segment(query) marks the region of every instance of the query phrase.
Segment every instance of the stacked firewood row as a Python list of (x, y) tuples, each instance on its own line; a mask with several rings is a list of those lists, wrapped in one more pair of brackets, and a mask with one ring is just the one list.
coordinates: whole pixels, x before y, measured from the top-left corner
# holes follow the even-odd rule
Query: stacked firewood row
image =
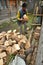
[(33, 37), (35, 41), (33, 47), (33, 53), (31, 59), (31, 65), (35, 65), (36, 58), (38, 49), (39, 41), (40, 35), (41, 27), (37, 26), (35, 29), (34, 34), (33, 32)]
[(35, 65), (36, 58), (38, 49), (39, 41), (40, 35), (41, 27), (37, 26), (34, 31), (33, 35), (33, 39), (32, 42), (34, 39), (33, 45), (31, 42), (32, 46), (28, 49), (31, 49), (26, 52), (26, 53), (30, 51), (31, 52), (27, 55), (26, 60), (26, 65)]

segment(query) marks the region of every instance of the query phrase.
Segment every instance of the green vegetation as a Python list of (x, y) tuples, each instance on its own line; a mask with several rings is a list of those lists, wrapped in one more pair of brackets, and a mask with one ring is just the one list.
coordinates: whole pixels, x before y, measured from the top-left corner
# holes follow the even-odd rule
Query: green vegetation
[(10, 54), (7, 56), (7, 60), (6, 65), (9, 65), (9, 61), (10, 62), (16, 57), (12, 54)]
[[(0, 26), (0, 32), (5, 30), (6, 31), (10, 29), (14, 30), (12, 29), (18, 29), (19, 26), (17, 24), (17, 20), (10, 20), (12, 21), (7, 21), (3, 22)], [(28, 27), (31, 28), (31, 24), (32, 24), (35, 17), (33, 15), (29, 15), (29, 20), (27, 24)]]

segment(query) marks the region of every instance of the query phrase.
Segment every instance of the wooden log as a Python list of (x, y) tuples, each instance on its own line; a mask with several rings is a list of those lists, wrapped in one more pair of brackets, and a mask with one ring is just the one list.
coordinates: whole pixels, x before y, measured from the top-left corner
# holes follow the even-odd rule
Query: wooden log
[(20, 50), (20, 48), (18, 44), (14, 44), (12, 47), (12, 54), (19, 50)]
[(0, 58), (3, 58), (7, 56), (5, 52), (1, 52), (3, 53), (0, 53)]
[(6, 32), (9, 34), (12, 33), (12, 30), (10, 30)]
[(40, 33), (41, 29), (41, 27), (37, 26), (35, 30), (35, 32)]
[(13, 39), (12, 44), (16, 44), (16, 40), (14, 40)]
[(7, 46), (5, 47), (9, 46), (9, 42), (7, 41), (5, 41), (4, 46)]
[(29, 54), (26, 59), (26, 64), (29, 65), (31, 62), (31, 54)]
[(41, 26), (41, 24), (30, 24), (33, 26)]
[(28, 40), (25, 45), (25, 49), (29, 49), (30, 47), (30, 42)]
[(6, 50), (8, 54), (12, 54), (12, 48), (13, 47), (9, 46), (5, 48), (7, 49)]
[(0, 40), (0, 45), (1, 45), (5, 44), (1, 41), (3, 40)]
[(35, 16), (43, 16), (43, 14), (32, 14)]
[(3, 59), (0, 59), (0, 65), (3, 65), (4, 64)]
[(16, 28), (14, 31), (13, 29), (13, 33), (16, 33), (17, 32)]
[(3, 48), (0, 48), (0, 54), (3, 50)]
[(40, 35), (40, 33), (35, 33), (37, 32), (34, 33), (34, 37), (37, 41), (39, 39)]

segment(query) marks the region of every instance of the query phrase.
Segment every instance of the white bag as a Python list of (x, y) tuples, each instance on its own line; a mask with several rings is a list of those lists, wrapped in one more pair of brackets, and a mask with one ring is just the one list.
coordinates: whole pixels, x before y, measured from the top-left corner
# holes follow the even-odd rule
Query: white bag
[(13, 59), (12, 63), (8, 64), (11, 65), (26, 65), (25, 61), (20, 57), (17, 55), (16, 54), (14, 61)]

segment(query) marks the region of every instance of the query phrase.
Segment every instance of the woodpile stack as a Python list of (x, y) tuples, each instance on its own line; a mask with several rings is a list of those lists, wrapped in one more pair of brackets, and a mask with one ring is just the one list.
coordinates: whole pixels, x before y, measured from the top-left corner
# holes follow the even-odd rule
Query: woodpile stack
[(40, 35), (41, 27), (37, 26), (33, 34), (33, 37), (35, 41), (33, 47), (33, 53), (31, 59), (31, 65), (35, 65), (36, 58), (37, 54), (39, 41)]
[[(15, 30), (11, 31), (13, 30), (10, 30), (6, 32), (4, 31), (0, 33), (0, 65), (5, 65), (5, 63), (6, 61), (7, 63), (6, 58), (8, 55), (8, 54), (12, 54), (17, 55), (15, 54), (19, 53), (20, 56), (23, 57), (22, 55), (26, 56), (24, 55), (24, 51), (30, 48), (30, 44), (25, 35), (20, 34), (20, 33)], [(20, 52), (18, 52), (18, 51), (19, 51)]]

